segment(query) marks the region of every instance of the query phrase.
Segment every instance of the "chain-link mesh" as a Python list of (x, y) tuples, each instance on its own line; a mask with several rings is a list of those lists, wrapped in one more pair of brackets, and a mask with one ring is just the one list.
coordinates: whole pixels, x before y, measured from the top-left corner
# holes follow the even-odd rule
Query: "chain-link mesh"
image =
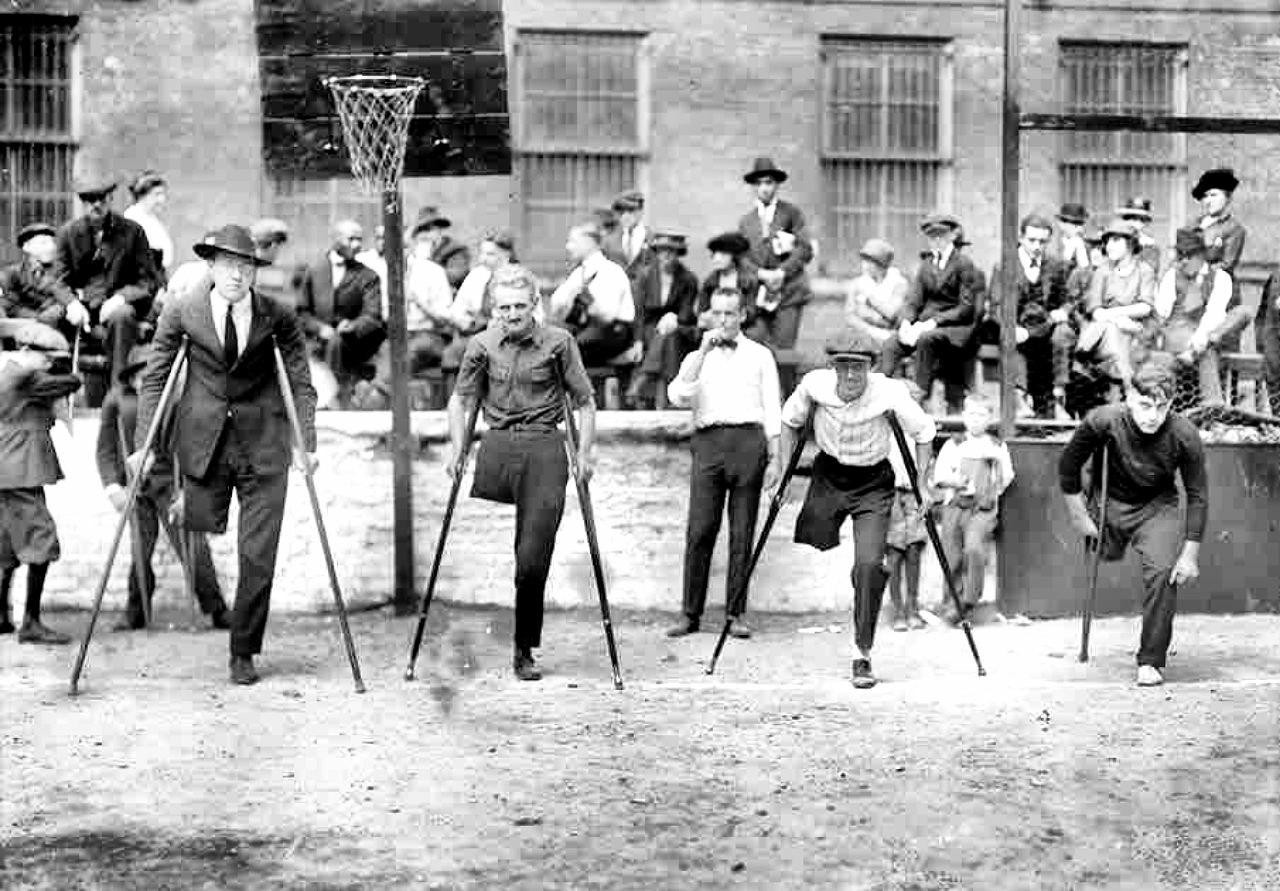
[(398, 188), (402, 174), (409, 127), (418, 94), (426, 83), (421, 79), (396, 76), (357, 75), (328, 79), (324, 82), (334, 95), (353, 174), (367, 192), (376, 192)]

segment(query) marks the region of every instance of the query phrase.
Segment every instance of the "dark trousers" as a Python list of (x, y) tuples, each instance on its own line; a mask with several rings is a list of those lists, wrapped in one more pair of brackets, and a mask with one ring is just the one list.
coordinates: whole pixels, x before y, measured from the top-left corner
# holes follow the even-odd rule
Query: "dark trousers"
[(841, 527), (846, 517), (852, 517), (856, 559), (850, 575), (855, 592), (854, 616), (855, 642), (859, 649), (869, 651), (872, 646), (888, 573), (885, 568), (886, 543), (894, 492), (894, 474), (888, 459), (867, 467), (843, 465), (827, 453), (819, 453), (813, 464), (810, 486), (797, 520), (795, 541), (826, 551), (839, 545)]
[(234, 490), (239, 504), (238, 553), (238, 579), (231, 620), (230, 649), (233, 656), (251, 656), (260, 653), (268, 617), (278, 544), (282, 526), (288, 478), (287, 471), (265, 473), (258, 469), (238, 440), (237, 434), (227, 427), (204, 478), (196, 478), (184, 474), (186, 528), (193, 533), (209, 532), (220, 534), (226, 530), (231, 496)]
[(1137, 664), (1164, 668), (1172, 634), (1172, 627), (1176, 609), (1177, 589), (1170, 579), (1171, 571), (1179, 554), (1183, 537), (1183, 526), (1178, 499), (1175, 495), (1140, 505), (1132, 505), (1110, 499), (1107, 506), (1107, 522), (1103, 534), (1103, 559), (1110, 561), (1119, 560), (1130, 545), (1139, 557), (1143, 587), (1142, 622)]
[(775, 349), (792, 349), (796, 343), (804, 304), (783, 305), (773, 312), (757, 312), (754, 319), (748, 326), (745, 333), (750, 337)]
[(906, 356), (914, 354), (915, 362), (915, 381), (927, 400), (934, 379), (941, 379), (944, 384), (946, 401), (949, 409), (958, 410), (962, 404), (967, 388), (966, 376), (967, 364), (972, 352), (967, 346), (956, 346), (946, 328), (939, 328), (921, 335), (914, 347), (908, 347), (900, 342), (896, 333), (886, 340), (881, 351), (880, 371), (888, 376), (895, 376), (899, 365)]
[(975, 507), (949, 504), (942, 507), (939, 532), (947, 559), (953, 572), (960, 599), (965, 605), (976, 605), (980, 600), (984, 590), (988, 546), (993, 539), (998, 520), (998, 512), (994, 508), (985, 510)]
[(540, 648), (546, 585), (558, 530), (563, 515), (568, 468), (563, 434), (557, 431), (520, 430), (490, 430), (483, 439), (477, 456), (472, 496), (516, 506), (515, 561), (515, 647), (522, 649)]
[(1024, 358), (1026, 373), (1026, 389), (1032, 400), (1037, 416), (1052, 417), (1054, 387), (1065, 388), (1069, 377), (1071, 353), (1076, 339), (1076, 333), (1068, 323), (1055, 324), (1043, 337), (1030, 337), (1017, 348)]
[(747, 594), (744, 584), (754, 538), (764, 474), (768, 460), (767, 440), (759, 425), (733, 425), (703, 428), (694, 432), (692, 440), (692, 464), (683, 579), (683, 609), (686, 616), (697, 621), (705, 606), (712, 556), (720, 528), (727, 496), (729, 517), (729, 563), (726, 593), (726, 615), (737, 617), (745, 610)]
[(1257, 334), (1258, 344), (1263, 356), (1265, 381), (1271, 413), (1280, 416), (1280, 324), (1264, 324)]
[(621, 322), (605, 323), (593, 319), (575, 336), (584, 365), (588, 367), (603, 365), (616, 358), (632, 346), (634, 337), (631, 323)]
[[(138, 537), (141, 565), (141, 569), (131, 563), (129, 574), (127, 616), (131, 625), (141, 626), (145, 621), (143, 598), (150, 604), (154, 593), (155, 577), (152, 567), (152, 559), (158, 538), (159, 528), (162, 524), (167, 537), (185, 571), (191, 574), (197, 600), (203, 615), (213, 615), (226, 609), (210, 550), (207, 536), (203, 533), (184, 532), (163, 519), (163, 512), (168, 510), (170, 499), (167, 492), (162, 494), (140, 494), (136, 502), (134, 528)], [(139, 588), (139, 575), (143, 584)]]

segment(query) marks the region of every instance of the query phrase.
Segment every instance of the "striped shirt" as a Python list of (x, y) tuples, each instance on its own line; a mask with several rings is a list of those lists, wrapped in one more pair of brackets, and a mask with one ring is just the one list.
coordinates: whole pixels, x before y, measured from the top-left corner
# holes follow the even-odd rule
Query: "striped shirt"
[(871, 466), (888, 458), (892, 445), (892, 431), (884, 415), (891, 410), (897, 415), (907, 436), (920, 444), (932, 442), (937, 433), (935, 422), (912, 397), (904, 381), (890, 378), (875, 372), (868, 373), (867, 388), (857, 400), (845, 403), (836, 393), (837, 377), (834, 369), (827, 368), (808, 372), (783, 406), (782, 422), (793, 429), (801, 429), (812, 411), (814, 422), (814, 437), (819, 448), (842, 464), (854, 466)]

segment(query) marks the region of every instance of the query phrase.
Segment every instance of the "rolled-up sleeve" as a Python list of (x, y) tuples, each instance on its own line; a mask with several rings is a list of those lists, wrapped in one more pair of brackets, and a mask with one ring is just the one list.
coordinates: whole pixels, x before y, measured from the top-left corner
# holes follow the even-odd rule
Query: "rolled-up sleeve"
[(808, 421), (812, 409), (813, 401), (809, 386), (809, 375), (805, 375), (783, 405), (781, 412), (781, 423), (793, 429), (802, 429)]

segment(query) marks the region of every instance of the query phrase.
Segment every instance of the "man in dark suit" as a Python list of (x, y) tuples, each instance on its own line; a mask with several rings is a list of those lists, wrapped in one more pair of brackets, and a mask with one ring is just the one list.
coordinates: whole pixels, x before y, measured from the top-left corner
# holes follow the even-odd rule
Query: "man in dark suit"
[(58, 233), (53, 277), (59, 284), (78, 296), (68, 304), (66, 312), (67, 333), (73, 337), (76, 329), (88, 330), (101, 342), (113, 369), (124, 367), (130, 351), (140, 338), (140, 326), (151, 317), (153, 301), (163, 282), (141, 225), (111, 210), (110, 202), (117, 183), (102, 179), (82, 179), (76, 186), (77, 195), (87, 208), (85, 215), (64, 225)]
[[(154, 416), (169, 372), (185, 337), (188, 343), (187, 381), (174, 411), (172, 439), (184, 482), (184, 523), (189, 532), (225, 532), (232, 491), (236, 493), (240, 509), (238, 537), (239, 571), (230, 632), (230, 676), (235, 684), (253, 684), (258, 678), (252, 659), (262, 648), (286, 496), (290, 453), (299, 464), (313, 460), (296, 449), (278, 378), (273, 346), (279, 346), (297, 407), (306, 452), (315, 451), (315, 403), (301, 330), (293, 310), (252, 292), (257, 267), (263, 265), (247, 228), (228, 224), (193, 249), (210, 263), (213, 286), (210, 291), (184, 294), (166, 304), (159, 321), (152, 358), (143, 375), (134, 446), (140, 446)], [(135, 472), (146, 472), (139, 452), (129, 458)]]
[(382, 310), (381, 282), (377, 273), (357, 261), (354, 257), (362, 245), (362, 229), (355, 221), (346, 220), (335, 224), (333, 244), (324, 257), (308, 268), (302, 279), (298, 307), (300, 321), (316, 355), (324, 360), (336, 377), (338, 384), (338, 406), (348, 407), (356, 382), (372, 379), (375, 373), (374, 358), (387, 336)]
[(687, 254), (686, 236), (673, 233), (657, 233), (651, 239), (650, 246), (655, 254), (658, 304), (645, 313), (647, 336), (645, 342), (643, 363), (628, 394), (628, 400), (634, 407), (665, 408), (667, 384), (675, 377), (685, 356), (698, 346), (700, 336), (697, 307), (700, 285), (696, 277), (680, 260)]
[[(652, 233), (644, 221), (645, 196), (637, 190), (629, 190), (618, 195), (610, 206), (618, 221), (616, 228), (604, 236), (602, 249), (607, 257), (623, 267), (631, 281), (634, 303), (642, 321), (648, 316), (645, 310), (655, 310), (660, 301), (657, 278), (657, 259), (651, 243)], [(650, 333), (651, 324), (646, 324), (645, 334)]]
[(913, 280), (903, 311), (903, 319), (897, 332), (885, 341), (881, 354), (880, 372), (894, 377), (902, 358), (915, 353), (915, 380), (927, 400), (934, 379), (943, 379), (948, 412), (955, 415), (961, 412), (967, 384), (965, 379), (967, 364), (973, 353), (976, 323), (985, 297), (985, 279), (972, 260), (961, 252), (966, 243), (960, 222), (949, 214), (933, 214), (922, 220), (921, 229), (927, 239), (929, 250), (921, 254), (922, 262)]
[[(748, 301), (755, 303), (754, 318), (746, 331), (751, 337), (775, 348), (790, 349), (795, 343), (803, 307), (810, 297), (806, 268), (813, 255), (806, 228), (805, 216), (799, 208), (777, 197), (780, 186), (789, 176), (768, 158), (755, 158), (752, 168), (742, 178), (755, 190), (755, 207), (740, 219), (738, 229), (751, 243), (746, 259), (763, 287), (758, 295), (746, 294)], [(789, 233), (789, 249), (779, 250), (777, 233)]]
[(1264, 285), (1255, 319), (1255, 332), (1259, 350), (1263, 353), (1265, 382), (1271, 414), (1280, 416), (1280, 271), (1273, 271)]

